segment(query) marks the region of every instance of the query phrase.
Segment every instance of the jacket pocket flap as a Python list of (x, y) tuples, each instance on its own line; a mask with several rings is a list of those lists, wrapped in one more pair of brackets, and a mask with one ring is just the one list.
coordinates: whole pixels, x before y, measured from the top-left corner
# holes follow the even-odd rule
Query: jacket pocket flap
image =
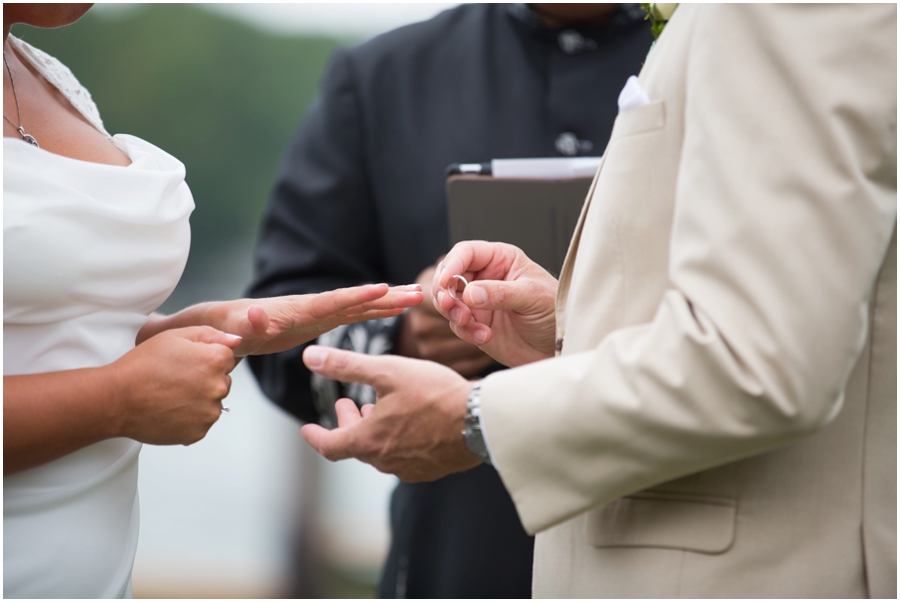
[(737, 501), (730, 498), (663, 492), (643, 492), (616, 500), (588, 513), (586, 524), (587, 538), (590, 544), (596, 547), (651, 547), (679, 549), (705, 553), (720, 553), (725, 551), (734, 543)]
[(610, 142), (616, 139), (649, 131), (665, 128), (665, 106), (663, 101), (656, 101), (650, 103), (625, 110), (617, 116), (611, 135)]

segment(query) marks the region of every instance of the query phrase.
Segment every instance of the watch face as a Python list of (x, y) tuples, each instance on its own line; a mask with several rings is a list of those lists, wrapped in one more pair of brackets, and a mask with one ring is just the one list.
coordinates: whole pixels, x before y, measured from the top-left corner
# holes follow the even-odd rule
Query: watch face
[(488, 453), (482, 431), (479, 424), (470, 424), (468, 415), (466, 421), (466, 427), (463, 433), (465, 443), (470, 452), (484, 462), (490, 463), (490, 457)]
[(467, 447), (474, 455), (484, 462), (490, 464), (490, 458), (481, 428), (480, 415), (480, 390), (482, 381), (478, 381), (472, 385), (467, 405), (467, 411), (464, 422), (465, 428), (462, 433)]

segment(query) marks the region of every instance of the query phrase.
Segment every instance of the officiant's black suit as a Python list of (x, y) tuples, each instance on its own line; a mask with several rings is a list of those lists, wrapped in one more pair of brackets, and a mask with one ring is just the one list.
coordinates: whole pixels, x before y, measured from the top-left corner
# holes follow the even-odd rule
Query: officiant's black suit
[[(449, 248), (445, 193), (445, 168), (453, 162), (487, 162), (493, 158), (601, 155), (617, 113), (617, 97), (628, 76), (638, 73), (653, 38), (636, 5), (623, 5), (607, 25), (556, 30), (543, 27), (525, 5), (475, 4), (448, 10), (429, 21), (407, 26), (333, 54), (323, 82), (322, 91), (287, 150), (262, 227), (256, 255), (256, 274), (250, 293), (254, 297), (317, 292), (369, 282), (410, 283)], [(494, 469), (486, 465), (430, 483), (398, 486), (391, 504), (392, 545), (379, 592), (384, 597), (530, 597), (533, 540), (522, 529), (511, 501)], [(267, 396), (302, 421), (320, 420), (311, 398), (310, 374), (301, 361), (302, 347), (278, 355), (251, 357), (249, 362)]]

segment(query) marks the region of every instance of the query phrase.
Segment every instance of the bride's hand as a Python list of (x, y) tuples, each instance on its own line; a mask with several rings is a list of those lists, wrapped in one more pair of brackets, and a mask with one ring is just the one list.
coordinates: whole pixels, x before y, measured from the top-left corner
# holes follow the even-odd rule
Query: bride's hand
[(169, 330), (152, 337), (103, 369), (112, 376), (112, 382), (116, 383), (114, 398), (121, 424), (118, 436), (125, 436), (141, 442), (159, 445), (190, 444), (200, 440), (220, 417), (222, 401), (229, 393), (231, 384), (230, 373), (237, 362), (232, 351), (237, 345), (240, 338), (204, 326)]
[(241, 339), (208, 327), (192, 327), (166, 331), (148, 339), (112, 363), (105, 366), (4, 377), (4, 442), (4, 476), (41, 465), (103, 440), (119, 437), (127, 437), (141, 442), (161, 445), (190, 444), (200, 440), (217, 420), (231, 385), (230, 373), (237, 361), (232, 350)]
[(340, 289), (314, 294), (204, 303), (190, 307), (171, 316), (153, 316), (138, 334), (137, 343), (167, 329), (198, 325), (208, 325), (222, 331), (241, 336), (244, 341), (234, 350), (237, 356), (274, 353), (287, 350), (315, 339), (320, 335), (340, 325), (399, 315), (404, 309), (421, 303), (423, 296), (420, 285), (407, 285), (390, 288), (385, 283)]

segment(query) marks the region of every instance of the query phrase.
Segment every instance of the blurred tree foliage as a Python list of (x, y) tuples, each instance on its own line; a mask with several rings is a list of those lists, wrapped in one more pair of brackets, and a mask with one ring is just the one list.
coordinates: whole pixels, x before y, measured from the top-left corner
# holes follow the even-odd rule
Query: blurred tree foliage
[(63, 61), (91, 93), (110, 133), (129, 133), (149, 141), (180, 159), (186, 166), (188, 179), (197, 207), (192, 217), (193, 243), (186, 277), (212, 258), (225, 245), (248, 242), (255, 234), (285, 146), (318, 91), (321, 74), (338, 40), (322, 37), (275, 35), (192, 5), (156, 4), (134, 6), (117, 11), (95, 9), (71, 26), (47, 31), (17, 24), (12, 33)]

